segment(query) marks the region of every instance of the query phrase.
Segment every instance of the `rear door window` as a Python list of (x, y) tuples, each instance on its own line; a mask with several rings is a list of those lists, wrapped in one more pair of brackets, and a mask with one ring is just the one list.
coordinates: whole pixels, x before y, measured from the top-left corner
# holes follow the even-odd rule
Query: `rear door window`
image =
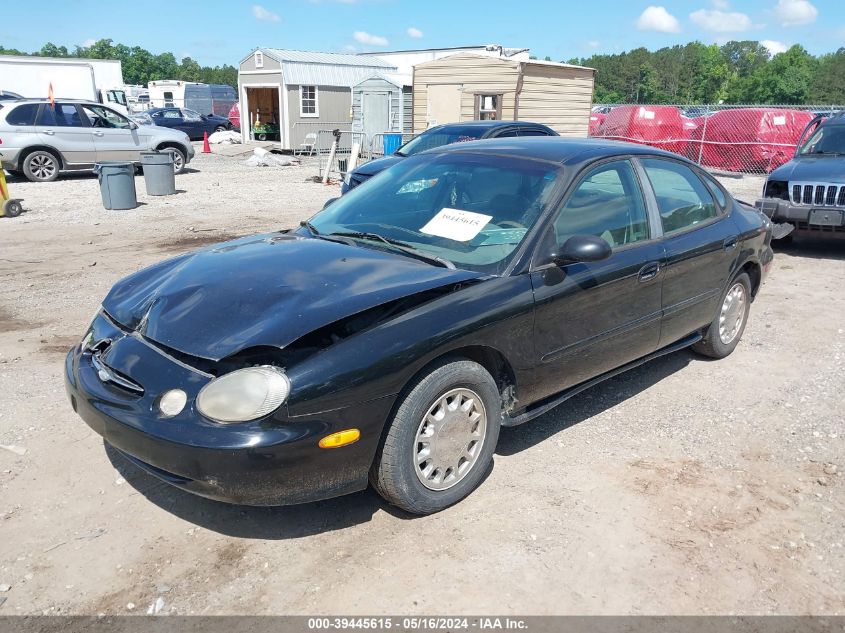
[(51, 106), (47, 103), (42, 107), (37, 120), (37, 125), (42, 126), (73, 127), (87, 127), (87, 121), (81, 117), (75, 104), (62, 103)]
[(519, 128), (519, 137), (542, 136), (551, 136), (552, 134), (545, 130), (538, 128)]
[(712, 193), (690, 168), (680, 163), (670, 160), (652, 158), (640, 159), (656, 196), (664, 233), (669, 235), (689, 229), (717, 217), (718, 211)]
[(22, 126), (30, 126), (35, 125), (35, 121), (38, 108), (38, 103), (33, 104), (22, 104), (13, 109), (6, 117), (6, 121), (9, 125)]

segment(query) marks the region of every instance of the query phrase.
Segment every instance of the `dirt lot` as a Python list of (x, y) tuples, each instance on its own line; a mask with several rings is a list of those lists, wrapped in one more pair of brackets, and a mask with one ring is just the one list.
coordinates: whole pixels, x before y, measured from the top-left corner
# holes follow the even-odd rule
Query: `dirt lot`
[[(197, 614), (415, 613), (434, 614), (845, 613), (845, 502), (842, 396), (845, 379), (845, 244), (802, 241), (779, 252), (738, 351), (723, 362), (708, 362), (681, 351), (590, 390), (528, 426), (503, 431), (492, 473), (471, 498), (435, 516), (412, 519), (386, 506), (372, 491), (299, 507), (264, 509), (234, 507), (196, 498), (158, 482), (113, 456), (68, 406), (61, 378), (64, 353), (83, 333), (107, 290), (118, 278), (162, 258), (220, 238), (293, 226), (338, 190), (306, 181), (316, 168), (247, 168), (235, 159), (198, 155), (193, 172), (178, 177), (179, 195), (157, 200), (138, 193), (144, 205), (133, 211), (103, 211), (95, 178), (82, 175), (43, 185), (10, 181), (12, 193), (25, 199), (26, 215), (0, 221), (0, 558), (0, 610), (0, 615), (52, 613), (144, 613), (160, 596), (164, 613)], [(747, 200), (760, 191), (761, 179), (723, 181)]]

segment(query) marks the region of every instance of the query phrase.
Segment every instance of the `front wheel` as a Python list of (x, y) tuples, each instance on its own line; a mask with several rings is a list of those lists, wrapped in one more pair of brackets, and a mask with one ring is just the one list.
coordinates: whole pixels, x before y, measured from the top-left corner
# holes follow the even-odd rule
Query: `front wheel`
[(712, 358), (721, 359), (732, 353), (737, 346), (744, 332), (750, 311), (751, 293), (751, 285), (749, 276), (745, 273), (740, 273), (729, 285), (722, 298), (719, 309), (704, 338), (693, 346), (693, 350), (698, 353)]
[(173, 165), (174, 173), (178, 174), (182, 173), (185, 169), (186, 163), (186, 157), (184, 152), (176, 148), (172, 147), (167, 147), (162, 151), (170, 152), (173, 156)]
[(227, 130), (226, 126), (220, 125), (215, 128), (214, 132), (222, 132)]
[(501, 398), (494, 379), (480, 364), (467, 360), (456, 360), (438, 366), (417, 382), (402, 400), (387, 429), (382, 448), (371, 470), (370, 479), (374, 487), (385, 500), (411, 513), (426, 514), (437, 512), (465, 498), (478, 486), (489, 469), (497, 442), (501, 423)]

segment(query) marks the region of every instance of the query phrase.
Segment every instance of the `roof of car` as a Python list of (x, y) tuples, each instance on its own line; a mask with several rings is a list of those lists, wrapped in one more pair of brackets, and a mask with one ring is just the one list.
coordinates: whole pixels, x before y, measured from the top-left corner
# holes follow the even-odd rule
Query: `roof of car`
[(493, 129), (501, 127), (522, 127), (526, 126), (537, 127), (548, 127), (546, 125), (528, 121), (489, 120), (475, 120), (470, 121), (450, 123), (439, 125), (429, 129), (427, 131), (451, 127), (468, 127), (486, 129)]
[(566, 164), (582, 163), (606, 156), (623, 155), (656, 155), (685, 160), (677, 154), (643, 145), (618, 141), (590, 138), (536, 137), (516, 138), (489, 139), (451, 144), (429, 150), (421, 154), (482, 151), (491, 154), (498, 153), (520, 158), (537, 159)]
[[(86, 99), (57, 98), (53, 100), (56, 103), (81, 103), (103, 105), (98, 102)], [(15, 100), (15, 104), (36, 103), (49, 103), (49, 98), (35, 98), (23, 97)]]

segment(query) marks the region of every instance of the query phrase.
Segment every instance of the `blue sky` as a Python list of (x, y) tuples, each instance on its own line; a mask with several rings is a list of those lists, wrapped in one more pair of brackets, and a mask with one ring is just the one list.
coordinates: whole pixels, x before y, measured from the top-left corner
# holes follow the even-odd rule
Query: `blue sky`
[(617, 52), (641, 46), (652, 49), (696, 39), (706, 43), (722, 43), (731, 39), (754, 39), (767, 41), (773, 51), (798, 42), (817, 55), (845, 45), (845, 0), (598, 0), (591, 2), (559, 0), (526, 0), (522, 2), (485, 0), (228, 0), (224, 2), (185, 0), (114, 2), (83, 0), (44, 0), (36, 6), (25, 2), (4, 3), (0, 25), (0, 45), (27, 50), (37, 49), (47, 41), (70, 47), (104, 37), (129, 45), (139, 45), (156, 53), (171, 51), (179, 58), (188, 54), (204, 65), (235, 64), (257, 46), (265, 46), (330, 51), (363, 51), (427, 48), (494, 43), (532, 49), (533, 54), (558, 60), (587, 56), (594, 52)]

